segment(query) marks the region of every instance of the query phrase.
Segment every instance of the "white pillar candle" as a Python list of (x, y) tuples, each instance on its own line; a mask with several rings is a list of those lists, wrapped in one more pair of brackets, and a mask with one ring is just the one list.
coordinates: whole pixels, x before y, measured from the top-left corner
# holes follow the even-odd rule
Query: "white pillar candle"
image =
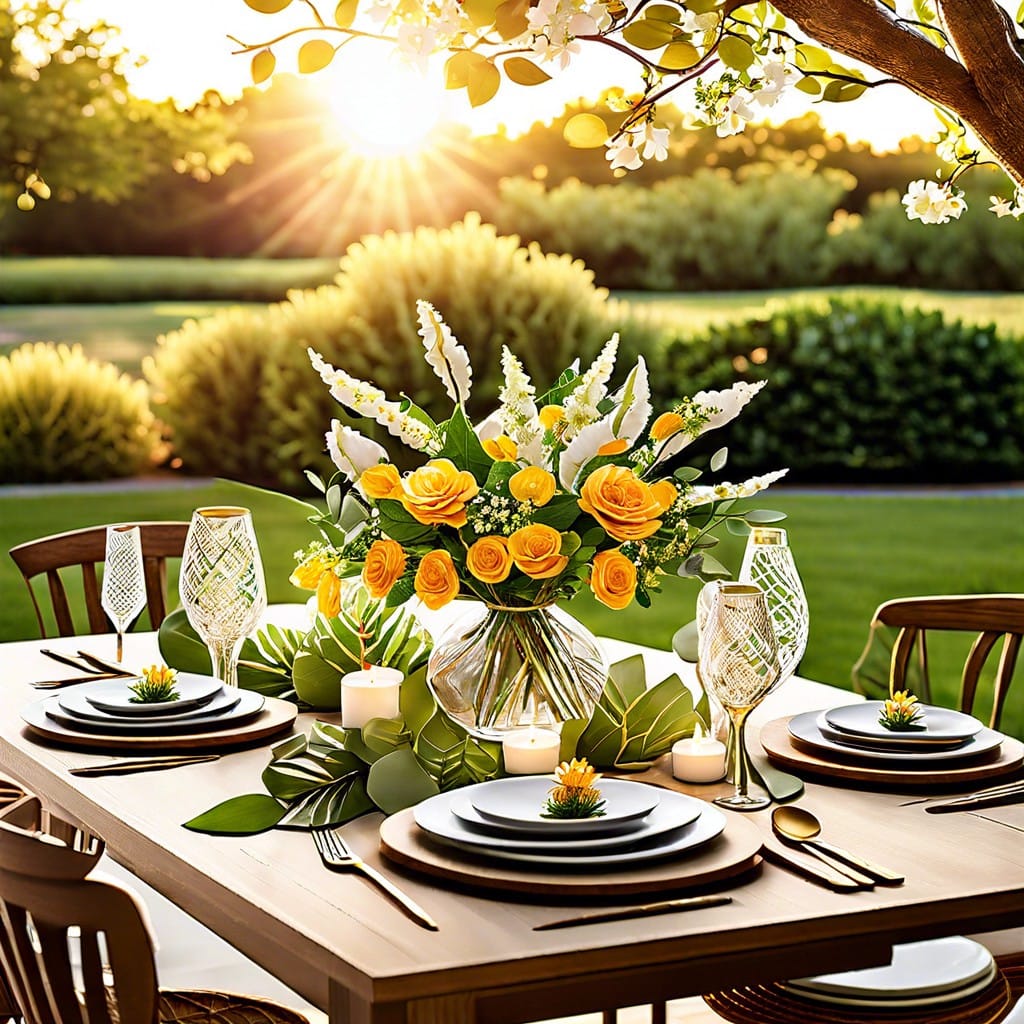
[(341, 682), (341, 707), (343, 728), (361, 729), (373, 718), (393, 719), (400, 715), (399, 697), (400, 685), (404, 678), (403, 673), (396, 669), (378, 666), (370, 666), (365, 669), (343, 675)]
[(506, 773), (511, 774), (552, 774), (559, 763), (560, 736), (553, 731), (532, 727), (528, 729), (509, 733), (503, 738), (502, 745)]
[(673, 776), (679, 780), (694, 783), (707, 783), (721, 780), (726, 774), (726, 746), (713, 737), (705, 736), (699, 722), (695, 727), (693, 737), (679, 740), (672, 747)]

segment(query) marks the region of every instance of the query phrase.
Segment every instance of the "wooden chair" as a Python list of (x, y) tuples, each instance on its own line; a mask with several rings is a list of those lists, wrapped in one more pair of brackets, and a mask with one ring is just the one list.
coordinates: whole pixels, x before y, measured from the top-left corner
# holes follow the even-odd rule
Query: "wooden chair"
[[(873, 636), (879, 626), (898, 629), (891, 657), (889, 683), (891, 690), (905, 689), (907, 677), (916, 650), (916, 692), (920, 699), (927, 702), (931, 700), (928, 672), (927, 631), (973, 632), (978, 634), (964, 663), (958, 706), (965, 714), (973, 712), (981, 672), (989, 655), (1001, 638), (1003, 643), (994, 679), (990, 726), (998, 728), (1024, 635), (1024, 594), (997, 595), (934, 596), (895, 599), (882, 604), (875, 612), (871, 625)], [(854, 668), (854, 677), (868, 654), (870, 643)]]
[[(213, 992), (158, 990), (152, 940), (134, 896), (117, 885), (90, 876), (104, 850), (102, 842), (42, 813), (38, 799), (27, 797), (0, 812), (0, 955), (24, 1024), (151, 1024), (187, 1021), (191, 1024), (308, 1024), (302, 1015), (267, 1001)], [(71, 952), (77, 942), (81, 966), (74, 965)]]
[[(41, 637), (48, 636), (43, 615), (32, 585), (33, 578), (45, 572), (58, 635), (67, 637), (76, 633), (63, 580), (59, 570), (74, 566), (81, 566), (89, 633), (109, 632), (111, 627), (101, 606), (101, 594), (96, 565), (104, 562), (106, 547), (106, 526), (96, 526), (34, 540), (12, 548), (9, 553), (21, 572), (33, 603)], [(144, 522), (140, 525), (149, 619), (152, 629), (157, 629), (167, 614), (166, 559), (181, 557), (189, 524), (185, 522)]]

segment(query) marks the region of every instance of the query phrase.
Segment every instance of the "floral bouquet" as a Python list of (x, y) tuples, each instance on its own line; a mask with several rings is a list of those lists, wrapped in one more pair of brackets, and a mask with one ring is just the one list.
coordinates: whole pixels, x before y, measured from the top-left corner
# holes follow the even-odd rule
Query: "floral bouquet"
[[(475, 427), (465, 413), (473, 382), (469, 356), (431, 305), (421, 301), (416, 306), (425, 356), (453, 403), (451, 418), (438, 423), (408, 399), (390, 400), (379, 388), (330, 365), (311, 349), (311, 361), (335, 399), (351, 413), (373, 420), (422, 458), (421, 466), (402, 474), (379, 443), (334, 419), (325, 440), (339, 475), (321, 487), (329, 504), (327, 522), (341, 530), (341, 542), (318, 543), (302, 554), (292, 582), (317, 591), (320, 610), (329, 613), (339, 605), (342, 579), (359, 575), (371, 596), (396, 605), (416, 596), (433, 611), (460, 597), (479, 601), (469, 619), (457, 622), (434, 648), (428, 668), (430, 686), (445, 711), (482, 735), (496, 735), (509, 728), (587, 718), (601, 694), (608, 673), (591, 635), (553, 606), (587, 586), (605, 606), (621, 610), (634, 601), (646, 607), (665, 573), (710, 578), (729, 574), (706, 550), (718, 542), (710, 533), (722, 520), (770, 521), (781, 515), (731, 512), (735, 499), (752, 495), (784, 475), (785, 470), (737, 484), (699, 485), (697, 469), (674, 466), (678, 454), (697, 437), (732, 420), (763, 385), (739, 383), (722, 392), (700, 392), (652, 420), (647, 366), (641, 356), (618, 390), (609, 391), (619, 339), (613, 335), (589, 368), (569, 367), (550, 388), (540, 394), (508, 347), (501, 353), (504, 378), (496, 411)], [(727, 456), (723, 448), (711, 458), (711, 469), (721, 470)]]

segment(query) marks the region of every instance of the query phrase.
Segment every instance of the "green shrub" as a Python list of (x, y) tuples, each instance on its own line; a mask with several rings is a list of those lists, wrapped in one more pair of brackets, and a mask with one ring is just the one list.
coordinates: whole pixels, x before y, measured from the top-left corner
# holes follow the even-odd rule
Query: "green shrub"
[(652, 377), (663, 408), (680, 391), (725, 387), (736, 379), (768, 380), (764, 390), (731, 426), (712, 435), (716, 445), (728, 443), (730, 478), (790, 465), (792, 478), (808, 480), (905, 480), (963, 482), (1019, 477), (1024, 471), (1024, 346), (1017, 340), (997, 336), (995, 329), (945, 321), (941, 313), (903, 309), (897, 304), (833, 301), (827, 304), (789, 308), (737, 324), (711, 327), (700, 336), (668, 343)]
[(424, 360), (414, 306), (419, 297), (432, 302), (470, 353), (474, 369), (472, 413), (482, 417), (496, 405), (502, 344), (509, 344), (540, 384), (553, 379), (573, 358), (591, 356), (612, 330), (604, 304), (606, 293), (594, 287), (591, 273), (571, 257), (546, 255), (535, 244), (523, 249), (517, 237), (503, 237), (473, 214), (450, 228), (370, 237), (348, 249), (335, 285), (289, 295), (289, 300), (263, 311), (226, 311), (160, 338), (155, 355), (143, 368), (155, 387), (154, 405), (170, 427), (172, 443), (187, 469), (299, 488), (304, 467), (325, 468), (323, 434), (338, 408), (309, 365), (306, 349), (311, 346), (332, 363), (363, 379), (372, 379), (392, 396), (402, 392), (439, 417), (450, 413), (450, 403)]
[(86, 358), (80, 346), (26, 344), (0, 359), (0, 482), (59, 482), (73, 480), (100, 480), (137, 474), (151, 465), (159, 437), (148, 403), (146, 385), (119, 373), (114, 365)]
[(839, 200), (855, 184), (849, 174), (833, 170), (815, 173), (811, 167), (760, 165), (744, 167), (734, 175), (724, 170), (701, 169), (689, 177), (673, 177), (646, 187), (627, 183), (591, 187), (573, 179), (547, 192), (541, 184), (521, 179), (508, 179), (501, 184), (501, 204), (495, 219), (499, 228), (538, 241), (546, 251), (569, 252), (585, 261), (601, 284), (611, 288), (654, 290), (737, 290), (819, 283), (825, 281), (827, 229)]

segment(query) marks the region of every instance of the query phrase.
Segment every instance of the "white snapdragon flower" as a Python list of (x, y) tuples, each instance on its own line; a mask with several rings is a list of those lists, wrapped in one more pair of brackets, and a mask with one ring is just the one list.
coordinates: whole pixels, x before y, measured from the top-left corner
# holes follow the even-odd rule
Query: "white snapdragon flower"
[(472, 379), (472, 370), (467, 350), (455, 339), (451, 331), (430, 303), (419, 299), (416, 306), (420, 327), (418, 332), (425, 350), (425, 360), (445, 386), (448, 396), (459, 405), (464, 405), (470, 395)]
[(535, 387), (523, 368), (522, 362), (504, 345), (501, 358), (505, 382), (499, 392), (500, 406), (498, 411), (505, 433), (514, 439), (521, 451), (528, 451), (531, 464), (537, 464), (534, 460), (543, 456), (542, 443), (544, 429), (539, 419), (535, 398)]
[(958, 219), (966, 207), (962, 192), (954, 192), (948, 185), (923, 179), (910, 182), (907, 192), (902, 199), (909, 220), (919, 219), (926, 224), (945, 224), (951, 219)]
[(752, 497), (780, 479), (788, 473), (788, 468), (751, 478), (738, 484), (726, 482), (710, 485), (699, 485), (686, 492), (685, 503), (687, 509), (717, 501)]
[(381, 445), (350, 427), (342, 424), (336, 419), (332, 419), (330, 429), (325, 436), (327, 448), (333, 463), (350, 481), (357, 481), (365, 470), (388, 459), (388, 453)]
[(606, 343), (597, 357), (588, 369), (580, 378), (579, 383), (563, 402), (563, 409), (565, 424), (564, 436), (568, 439), (574, 436), (584, 427), (600, 418), (598, 403), (606, 396), (607, 390), (606, 386), (614, 369), (620, 335), (616, 332)]
[(408, 64), (417, 68), (424, 75), (428, 68), (428, 58), (438, 48), (437, 31), (431, 26), (410, 22), (403, 22), (397, 29), (397, 50), (401, 58)]
[(721, 119), (718, 124), (716, 131), (718, 136), (723, 138), (743, 132), (747, 123), (754, 118), (755, 112), (750, 104), (752, 96), (748, 90), (741, 89), (729, 97), (725, 105)]
[(331, 395), (342, 405), (359, 415), (372, 419), (387, 429), (390, 434), (417, 451), (425, 450), (430, 451), (436, 444), (436, 438), (424, 423), (404, 413), (399, 403), (387, 400), (385, 393), (373, 384), (358, 379), (328, 363), (312, 348), (308, 348), (307, 352), (314, 368), (329, 387)]
[(772, 107), (777, 103), (788, 84), (792, 73), (791, 69), (781, 61), (768, 61), (762, 67), (761, 87), (754, 94), (754, 101), (764, 107)]

